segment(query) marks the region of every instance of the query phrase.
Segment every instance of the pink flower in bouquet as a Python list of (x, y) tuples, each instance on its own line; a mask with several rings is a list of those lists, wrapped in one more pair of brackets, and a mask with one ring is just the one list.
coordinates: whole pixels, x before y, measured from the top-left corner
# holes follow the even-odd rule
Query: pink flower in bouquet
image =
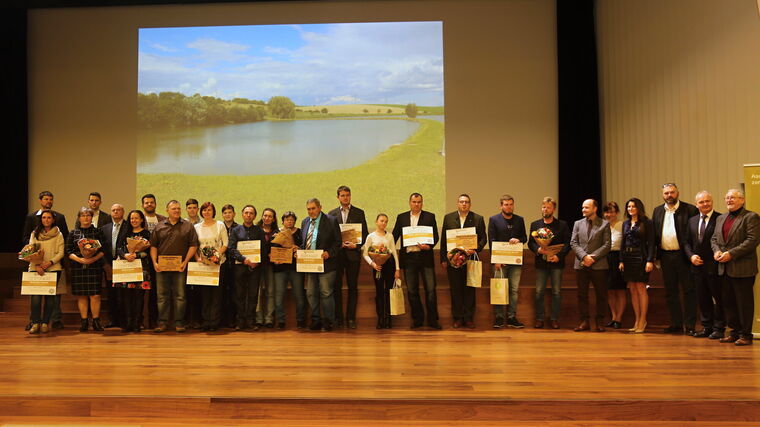
[(460, 247), (457, 247), (448, 252), (447, 257), (449, 264), (454, 268), (459, 268), (466, 264), (468, 257), (466, 250)]

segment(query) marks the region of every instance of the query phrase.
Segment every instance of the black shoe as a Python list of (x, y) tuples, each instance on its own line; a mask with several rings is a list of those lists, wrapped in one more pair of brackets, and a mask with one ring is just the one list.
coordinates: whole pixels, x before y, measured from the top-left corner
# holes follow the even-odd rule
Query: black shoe
[(104, 329), (101, 324), (99, 318), (96, 318), (92, 319), (92, 327), (93, 331), (104, 331)]
[(310, 326), (309, 325), (309, 330), (313, 331), (317, 331), (322, 329), (322, 325), (320, 321), (319, 323), (318, 321), (316, 322), (312, 322)]
[(109, 322), (105, 327), (106, 329), (115, 328), (121, 326), (118, 323), (114, 322)]
[(325, 322), (322, 327), (321, 330), (323, 332), (331, 332), (333, 329), (332, 325), (328, 322)]
[(718, 340), (724, 337), (725, 333), (725, 331), (721, 330), (714, 330), (710, 335), (708, 338), (708, 339), (713, 340)]
[(265, 324), (266, 329), (267, 328), (271, 328), (270, 329), (274, 327), (274, 324), (271, 322), (269, 322)]
[(502, 329), (504, 326), (504, 321), (502, 318), (498, 318), (494, 321), (493, 328), (496, 329)]
[(413, 323), (410, 325), (410, 329), (413, 330), (420, 329), (418, 328), (422, 327), (422, 324)]
[(509, 318), (507, 322), (508, 327), (511, 328), (521, 329), (524, 328), (524, 324), (515, 318)]
[(700, 331), (693, 334), (692, 335), (693, 337), (698, 338), (707, 338), (712, 334), (713, 330), (709, 328), (705, 328)]
[(385, 328), (385, 321), (382, 319), (378, 319), (377, 322), (376, 329), (381, 329)]
[(87, 331), (89, 326), (89, 322), (88, 319), (81, 319), (81, 326), (80, 324), (79, 332), (85, 332)]
[(434, 329), (439, 330), (443, 329), (439, 322), (435, 321), (437, 322), (430, 323), (429, 326)]
[(604, 326), (606, 327), (612, 327), (614, 328), (616, 322), (614, 320), (612, 321), (611, 321)]
[(615, 321), (613, 323), (613, 328), (616, 329), (620, 329), (622, 326), (621, 322)]
[(52, 329), (56, 329), (60, 330), (64, 329), (64, 325), (60, 320), (58, 321), (53, 322), (52, 327)]
[(692, 327), (687, 327), (685, 330), (685, 334), (689, 336), (694, 336), (696, 333), (695, 329)]
[(32, 328), (34, 324), (33, 322), (29, 322), (26, 326), (25, 329), (25, 331), (30, 331)]
[(387, 329), (391, 329), (392, 327), (392, 321), (390, 317), (388, 317), (387, 319), (386, 317), (384, 328)]
[(307, 326), (306, 325), (305, 321), (301, 320), (302, 321), (297, 321), (297, 329), (303, 329)]
[(682, 334), (683, 332), (683, 327), (681, 326), (674, 326), (670, 325), (662, 331), (667, 334)]
[(278, 330), (283, 330), (287, 327), (286, 326), (284, 322), (280, 322), (277, 327)]
[(348, 320), (347, 324), (349, 329), (356, 329), (357, 325), (355, 320)]

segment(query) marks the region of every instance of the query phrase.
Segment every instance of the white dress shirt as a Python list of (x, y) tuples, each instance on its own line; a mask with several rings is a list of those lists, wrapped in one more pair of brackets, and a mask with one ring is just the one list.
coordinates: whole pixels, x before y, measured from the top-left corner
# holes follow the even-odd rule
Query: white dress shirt
[(680, 201), (678, 201), (671, 210), (667, 203), (664, 205), (665, 210), (661, 240), (661, 249), (671, 251), (680, 249), (675, 226), (675, 220), (674, 215), (680, 205)]

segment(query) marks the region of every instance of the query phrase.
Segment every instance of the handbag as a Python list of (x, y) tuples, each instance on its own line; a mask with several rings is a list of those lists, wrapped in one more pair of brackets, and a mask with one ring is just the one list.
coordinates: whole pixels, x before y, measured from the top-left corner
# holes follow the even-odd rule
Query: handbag
[(478, 259), (477, 253), (473, 253), (473, 258), (467, 261), (467, 286), (479, 288), (482, 286), (482, 262)]
[[(499, 269), (493, 278), (490, 279), (490, 303), (493, 305), (507, 305), (507, 291), (509, 284), (508, 279), (503, 277), (503, 273), (501, 269)], [(497, 275), (501, 277), (496, 277)]]
[(389, 290), (390, 300), (390, 311), (391, 315), (401, 315), (405, 314), (405, 307), (404, 292), (401, 283), (401, 279), (396, 279), (394, 283), (394, 287)]

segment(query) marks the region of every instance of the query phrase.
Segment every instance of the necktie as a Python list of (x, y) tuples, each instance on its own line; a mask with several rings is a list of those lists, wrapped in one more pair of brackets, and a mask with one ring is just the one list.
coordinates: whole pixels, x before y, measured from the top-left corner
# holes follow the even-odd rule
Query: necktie
[(701, 216), (702, 220), (700, 223), (699, 234), (699, 238), (700, 242), (703, 240), (705, 231), (706, 230), (707, 220), (707, 215), (704, 214)]
[(115, 255), (116, 251), (116, 245), (120, 227), (120, 223), (114, 223), (114, 225), (112, 233), (112, 255)]
[(314, 232), (315, 226), (315, 219), (311, 218), (306, 238), (307, 246), (309, 249), (313, 249), (312, 244), (312, 240)]

